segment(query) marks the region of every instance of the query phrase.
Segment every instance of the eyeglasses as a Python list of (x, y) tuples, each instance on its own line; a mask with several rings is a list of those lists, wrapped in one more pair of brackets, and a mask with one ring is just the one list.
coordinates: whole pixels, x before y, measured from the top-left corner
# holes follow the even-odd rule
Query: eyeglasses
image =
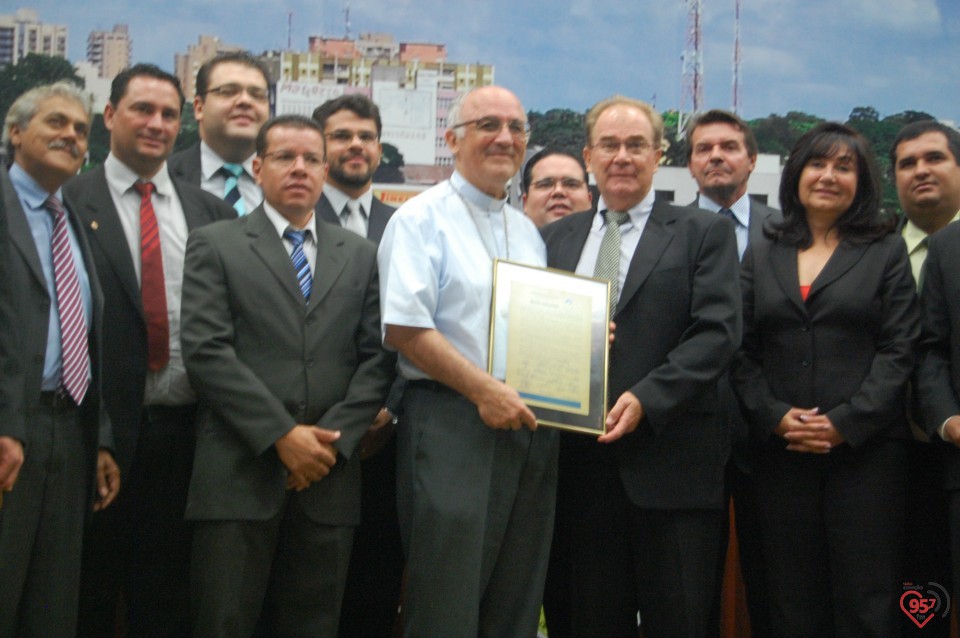
[(235, 83), (231, 83), (208, 89), (205, 94), (212, 93), (229, 100), (238, 97), (243, 91), (253, 100), (259, 102), (265, 102), (268, 98), (268, 91), (263, 88), (255, 86), (245, 86)]
[(603, 138), (591, 146), (600, 154), (611, 157), (618, 154), (621, 148), (625, 148), (628, 155), (635, 157), (642, 157), (653, 149), (653, 144), (642, 138), (633, 138), (623, 141), (613, 138)]
[(312, 170), (316, 170), (322, 168), (325, 163), (323, 156), (319, 154), (310, 152), (304, 153), (295, 153), (291, 151), (277, 151), (263, 154), (262, 157), (269, 159), (278, 166), (282, 168), (287, 169), (293, 166), (298, 158), (303, 158), (303, 162), (306, 168)]
[(544, 178), (532, 183), (531, 186), (532, 190), (545, 191), (553, 191), (558, 185), (567, 190), (579, 190), (585, 186), (585, 181), (574, 178), (564, 177), (566, 178)]
[(490, 136), (498, 134), (506, 126), (512, 136), (516, 139), (525, 139), (529, 137), (530, 133), (529, 123), (522, 120), (516, 119), (505, 121), (495, 116), (484, 117), (459, 123), (451, 126), (452, 130), (470, 125), (474, 125), (481, 134)]
[(355, 133), (351, 131), (343, 129), (339, 129), (327, 134), (326, 137), (333, 142), (340, 144), (351, 144), (356, 137), (362, 145), (371, 145), (377, 142), (378, 138), (377, 134), (369, 131), (360, 131)]

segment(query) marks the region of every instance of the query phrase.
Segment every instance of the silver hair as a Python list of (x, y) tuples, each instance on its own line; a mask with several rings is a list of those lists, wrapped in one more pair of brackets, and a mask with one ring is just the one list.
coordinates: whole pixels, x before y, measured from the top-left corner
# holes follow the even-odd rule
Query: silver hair
[(457, 139), (462, 139), (466, 132), (464, 127), (455, 128), (460, 122), (460, 115), (464, 101), (474, 89), (456, 97), (448, 108), (446, 120), (448, 130), (453, 130)]
[(25, 130), (38, 111), (43, 102), (52, 97), (61, 97), (74, 101), (82, 107), (89, 121), (92, 117), (92, 99), (82, 88), (69, 81), (63, 80), (50, 84), (39, 86), (29, 90), (18, 97), (8, 110), (4, 123), (2, 142), (6, 149), (8, 161), (12, 160), (15, 150), (10, 139), (10, 129), (15, 126), (21, 130)]

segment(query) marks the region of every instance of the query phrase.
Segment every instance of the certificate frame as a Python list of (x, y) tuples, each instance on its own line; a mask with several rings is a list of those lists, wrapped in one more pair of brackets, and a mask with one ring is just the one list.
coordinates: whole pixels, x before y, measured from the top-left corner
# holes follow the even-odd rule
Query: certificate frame
[(598, 436), (606, 433), (609, 338), (609, 282), (555, 269), (532, 266), (497, 258), (493, 265), (493, 287), (488, 355), (488, 372), (517, 390), (522, 400), (533, 409), (539, 425)]

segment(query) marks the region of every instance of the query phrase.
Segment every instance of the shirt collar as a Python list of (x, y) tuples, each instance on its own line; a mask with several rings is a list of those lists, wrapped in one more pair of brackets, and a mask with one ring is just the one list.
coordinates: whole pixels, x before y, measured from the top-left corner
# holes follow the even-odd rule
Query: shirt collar
[[(25, 170), (20, 165), (15, 162), (9, 170), (8, 174), (13, 185), (16, 193), (21, 202), (25, 204), (32, 210), (38, 210), (44, 208), (45, 203), (50, 194), (42, 188), (36, 180)], [(62, 203), (62, 198), (60, 188), (54, 194)]]
[[(925, 241), (929, 235), (924, 231), (914, 224), (911, 220), (907, 219), (900, 234), (904, 240), (908, 250), (908, 254), (912, 255), (916, 251), (925, 247)], [(949, 223), (953, 223), (960, 220), (960, 210), (951, 220)]]
[(316, 241), (316, 215), (312, 215), (305, 226), (302, 228), (295, 228), (284, 216), (265, 200), (263, 200), (263, 207), (268, 219), (275, 228), (279, 236), (282, 237), (284, 232), (291, 227), (297, 230), (308, 230), (315, 243)]
[[(201, 172), (205, 180), (210, 180), (221, 168), (227, 162), (216, 153), (205, 141), (200, 141)], [(244, 169), (245, 173), (252, 179), (253, 173), (253, 160), (256, 154), (255, 153), (250, 155), (241, 165)]]
[[(742, 227), (748, 228), (750, 217), (750, 201), (748, 193), (739, 198), (730, 208), (734, 216)], [(700, 193), (698, 205), (701, 209), (716, 213), (720, 211), (724, 207), (718, 204), (705, 194)]]
[[(324, 182), (323, 191), (332, 207), (334, 212), (339, 216), (350, 199), (347, 195), (328, 182)], [(372, 204), (373, 196), (372, 188), (368, 188), (357, 200), (363, 209), (365, 217), (369, 217)]]
[[(108, 181), (121, 185), (121, 190), (124, 194), (133, 187), (134, 183), (142, 180), (136, 173), (111, 153), (104, 162), (105, 175)], [(154, 184), (155, 191), (159, 196), (172, 197), (177, 195), (165, 161), (155, 175), (148, 180)]]
[[(625, 212), (629, 214), (631, 225), (638, 226), (640, 221), (651, 213), (656, 196), (655, 191), (652, 187), (645, 197), (638, 203)], [(597, 211), (594, 222), (594, 228), (600, 228), (605, 224), (605, 219), (602, 213), (609, 209), (601, 194), (598, 202)]]
[(506, 198), (494, 198), (481, 191), (466, 180), (456, 169), (450, 177), (450, 182), (454, 190), (479, 210), (487, 212), (500, 212), (504, 207), (506, 203)]

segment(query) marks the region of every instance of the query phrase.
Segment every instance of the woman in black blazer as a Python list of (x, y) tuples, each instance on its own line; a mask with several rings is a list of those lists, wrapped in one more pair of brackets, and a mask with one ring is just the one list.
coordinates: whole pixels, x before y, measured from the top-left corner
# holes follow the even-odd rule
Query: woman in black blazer
[(776, 636), (885, 636), (897, 634), (898, 602), (902, 589), (899, 567), (904, 531), (907, 437), (904, 392), (914, 361), (914, 345), (919, 333), (918, 309), (905, 245), (879, 213), (881, 190), (879, 175), (865, 139), (844, 124), (822, 123), (804, 135), (793, 148), (783, 172), (779, 194), (784, 221), (766, 229), (764, 240), (752, 242), (741, 270), (744, 319), (743, 346), (735, 361), (732, 380), (758, 445), (757, 484), (771, 614)]

